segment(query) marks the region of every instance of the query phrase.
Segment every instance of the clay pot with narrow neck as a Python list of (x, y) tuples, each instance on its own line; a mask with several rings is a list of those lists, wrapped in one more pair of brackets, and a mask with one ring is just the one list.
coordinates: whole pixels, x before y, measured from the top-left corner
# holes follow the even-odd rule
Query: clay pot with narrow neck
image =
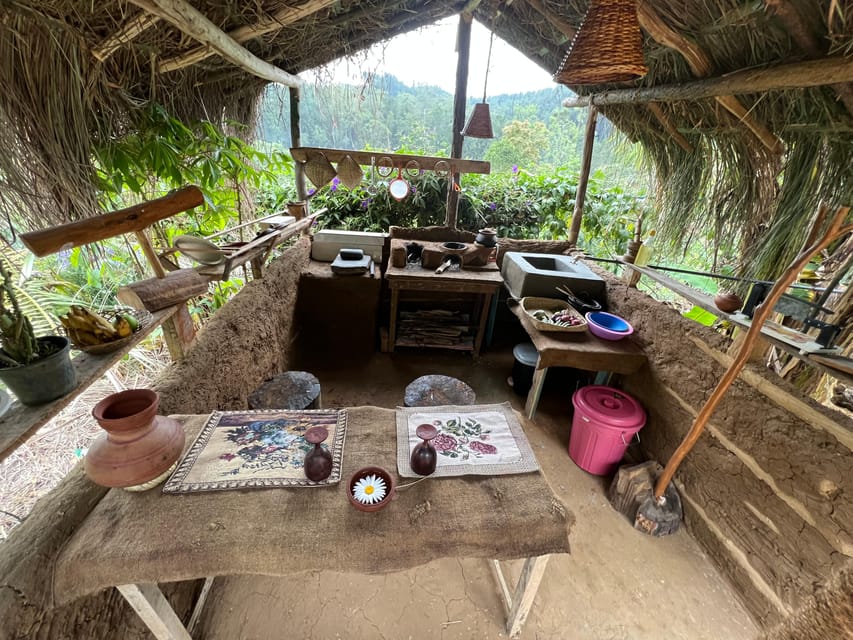
[(159, 396), (155, 391), (147, 389), (131, 389), (107, 396), (94, 407), (92, 414), (104, 431), (90, 447), (84, 462), (86, 474), (95, 483), (106, 487), (137, 488), (150, 488), (163, 480), (181, 455), (186, 440), (182, 425), (174, 419), (156, 415), (159, 403)]

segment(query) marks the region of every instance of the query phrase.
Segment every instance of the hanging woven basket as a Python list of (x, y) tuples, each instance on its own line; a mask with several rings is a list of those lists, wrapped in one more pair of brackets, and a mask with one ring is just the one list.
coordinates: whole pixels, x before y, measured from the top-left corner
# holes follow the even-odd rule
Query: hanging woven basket
[(638, 19), (636, 0), (593, 0), (581, 25), (574, 38), (570, 49), (554, 77), (554, 81), (567, 85), (602, 84), (634, 80), (645, 75), (648, 70), (643, 59), (643, 41)]
[(343, 159), (338, 162), (337, 169), (337, 175), (345, 186), (350, 189), (354, 189), (362, 182), (363, 176), (363, 172), (359, 164), (349, 155), (345, 155)]

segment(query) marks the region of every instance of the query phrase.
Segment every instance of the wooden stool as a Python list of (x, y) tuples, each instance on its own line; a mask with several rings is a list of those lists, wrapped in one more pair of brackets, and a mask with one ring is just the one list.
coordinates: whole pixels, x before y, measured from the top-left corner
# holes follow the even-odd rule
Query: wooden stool
[(281, 373), (266, 381), (249, 395), (248, 404), (251, 409), (280, 409), (293, 410), (316, 409), (321, 408), (321, 387), (317, 378), (312, 373), (301, 371), (289, 371)]
[(463, 381), (444, 375), (426, 375), (416, 379), (405, 388), (404, 403), (407, 407), (451, 405), (471, 405), (475, 403), (476, 396), (472, 388)]

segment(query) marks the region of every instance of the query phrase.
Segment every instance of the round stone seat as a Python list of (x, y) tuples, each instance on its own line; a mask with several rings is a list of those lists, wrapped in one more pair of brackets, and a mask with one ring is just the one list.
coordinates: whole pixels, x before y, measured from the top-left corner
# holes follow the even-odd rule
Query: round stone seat
[(451, 405), (475, 405), (476, 395), (472, 388), (464, 382), (450, 376), (433, 374), (422, 376), (411, 382), (406, 388), (404, 398), (404, 405), (408, 407), (417, 407)]
[(303, 371), (288, 371), (279, 374), (266, 381), (249, 395), (248, 404), (251, 409), (276, 409), (293, 410), (316, 409), (321, 408), (321, 387), (318, 379), (313, 374)]

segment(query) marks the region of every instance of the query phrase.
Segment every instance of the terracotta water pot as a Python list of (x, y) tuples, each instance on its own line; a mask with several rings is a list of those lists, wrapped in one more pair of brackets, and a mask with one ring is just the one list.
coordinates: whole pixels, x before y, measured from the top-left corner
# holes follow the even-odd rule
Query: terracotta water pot
[(155, 480), (162, 481), (183, 451), (185, 436), (182, 425), (174, 419), (156, 415), (159, 403), (159, 396), (155, 391), (147, 389), (131, 389), (107, 396), (94, 407), (92, 414), (102, 428), (106, 431), (90, 447), (85, 459), (85, 472), (92, 481), (102, 486), (129, 488), (149, 488), (159, 483), (149, 484)]

